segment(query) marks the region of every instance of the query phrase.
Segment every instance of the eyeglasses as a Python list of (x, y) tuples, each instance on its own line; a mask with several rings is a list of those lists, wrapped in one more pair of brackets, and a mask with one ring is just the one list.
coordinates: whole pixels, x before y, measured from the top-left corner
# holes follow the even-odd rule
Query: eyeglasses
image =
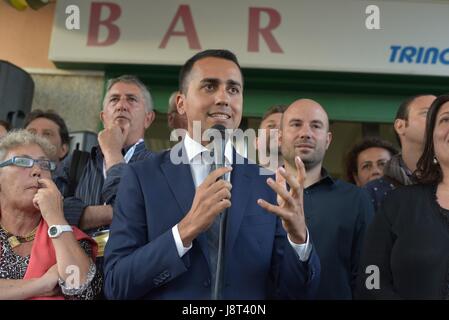
[(56, 164), (52, 161), (48, 160), (34, 159), (26, 157), (23, 157), (15, 156), (10, 159), (0, 163), (0, 168), (3, 167), (11, 165), (22, 167), (30, 168), (34, 166), (34, 164), (37, 164), (42, 170), (53, 171), (56, 169)]

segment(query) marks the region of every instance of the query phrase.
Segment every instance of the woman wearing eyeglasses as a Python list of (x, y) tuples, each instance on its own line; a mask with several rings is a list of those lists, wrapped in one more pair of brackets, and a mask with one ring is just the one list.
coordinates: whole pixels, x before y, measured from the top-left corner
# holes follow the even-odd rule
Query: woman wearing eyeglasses
[(62, 196), (51, 179), (51, 171), (55, 169), (55, 164), (49, 160), (55, 151), (53, 146), (46, 140), (23, 130), (10, 132), (0, 140), (0, 299), (93, 299), (101, 290), (101, 276), (96, 272), (95, 259), (97, 247), (94, 241), (77, 228), (69, 226), (64, 217), (62, 200)]

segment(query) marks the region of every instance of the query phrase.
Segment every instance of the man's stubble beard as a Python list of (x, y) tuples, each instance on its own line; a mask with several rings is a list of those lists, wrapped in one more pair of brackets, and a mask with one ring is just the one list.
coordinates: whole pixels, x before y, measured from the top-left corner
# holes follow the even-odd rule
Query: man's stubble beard
[(312, 157), (312, 159), (307, 159), (309, 158), (302, 156), (299, 152), (298, 154), (293, 151), (292, 153), (293, 157), (289, 157), (287, 158), (283, 157), (282, 152), (281, 155), (283, 158), (284, 162), (288, 163), (292, 168), (296, 168), (295, 157), (299, 156), (304, 165), (306, 172), (320, 165), (321, 164), (323, 159), (319, 160)]

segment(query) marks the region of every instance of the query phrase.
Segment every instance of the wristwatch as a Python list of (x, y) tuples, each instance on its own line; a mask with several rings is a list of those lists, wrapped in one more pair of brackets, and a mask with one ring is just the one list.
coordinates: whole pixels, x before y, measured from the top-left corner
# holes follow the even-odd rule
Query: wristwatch
[(71, 226), (69, 225), (53, 225), (49, 227), (48, 232), (48, 236), (51, 238), (56, 238), (60, 236), (63, 232), (73, 232), (73, 230)]

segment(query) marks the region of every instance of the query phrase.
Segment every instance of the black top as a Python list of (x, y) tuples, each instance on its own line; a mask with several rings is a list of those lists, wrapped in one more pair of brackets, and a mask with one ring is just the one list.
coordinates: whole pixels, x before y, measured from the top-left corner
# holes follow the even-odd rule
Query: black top
[(366, 229), (374, 214), (373, 208), (368, 195), (361, 189), (353, 185), (337, 179), (332, 179), (323, 169), (322, 179), (304, 190), (304, 207), (306, 222), (313, 242), (321, 262), (321, 271), (320, 284), (316, 299), (352, 299), (355, 285), (361, 251)]
[[(436, 186), (428, 185), (414, 185), (400, 188), (390, 192), (368, 229), (361, 261), (362, 267), (358, 283), (359, 297), (371, 299), (448, 299), (449, 261), (449, 220), (448, 211), (440, 207), (436, 199)], [(380, 288), (373, 287), (376, 282), (375, 277), (376, 272), (372, 267), (367, 269), (371, 264), (378, 267)], [(371, 289), (367, 289), (367, 284)]]

